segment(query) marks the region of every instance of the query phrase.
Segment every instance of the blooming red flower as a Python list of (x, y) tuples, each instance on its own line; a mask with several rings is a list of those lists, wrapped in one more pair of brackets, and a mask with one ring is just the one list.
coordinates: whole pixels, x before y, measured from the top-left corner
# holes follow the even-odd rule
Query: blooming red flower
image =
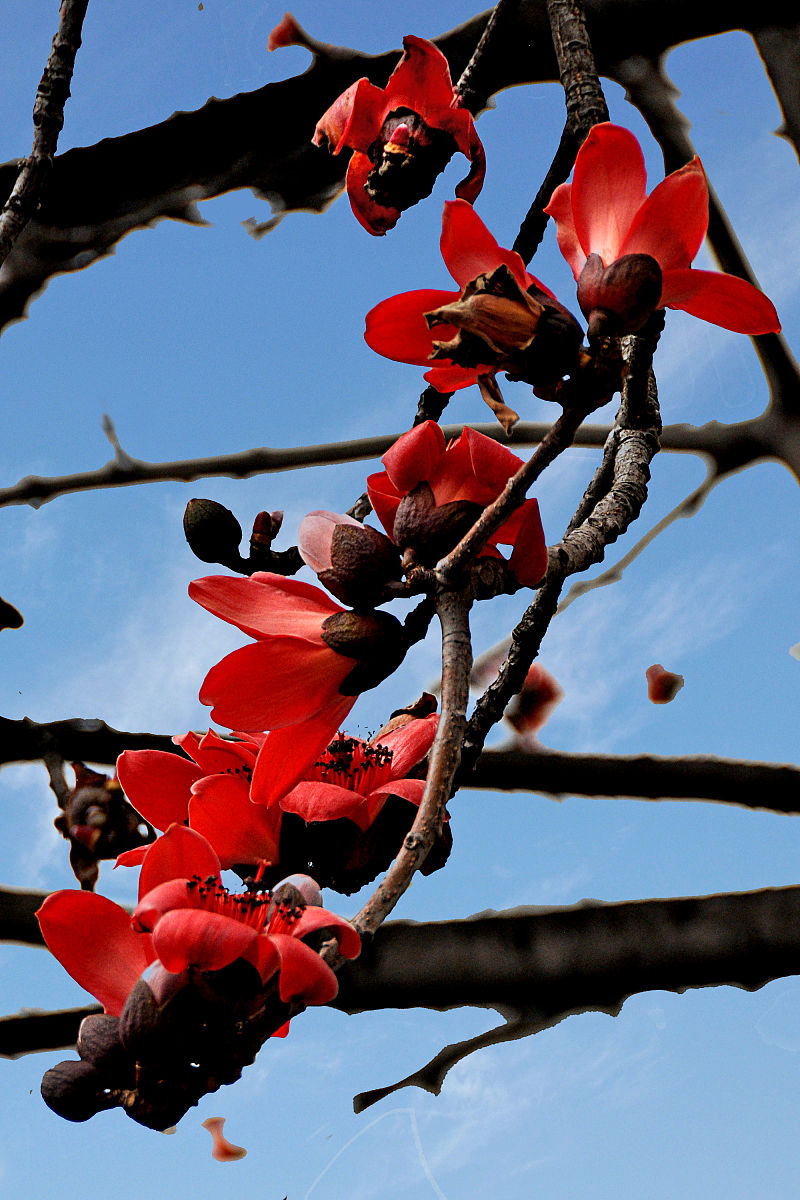
[(425, 787), (425, 780), (405, 777), (409, 771), (425, 758), (433, 743), (439, 715), (432, 714), (427, 717), (410, 721), (401, 727), (370, 741), (366, 741), (340, 733), (311, 768), (305, 772), (303, 778), (280, 802), (282, 810), (300, 815), (307, 823), (347, 818), (364, 831), (372, 824), (383, 808), (389, 796), (400, 796), (418, 807)]
[(151, 847), (140, 877), (140, 899), (132, 917), (121, 907), (95, 893), (63, 890), (48, 897), (37, 914), (46, 943), (71, 976), (102, 1003), (107, 1012), (120, 1016), (128, 995), (142, 973), (158, 960), (163, 973), (176, 976), (187, 970), (217, 971), (242, 958), (256, 967), (264, 984), (280, 972), (278, 983), (281, 1000), (297, 999), (307, 1004), (325, 1004), (336, 995), (338, 985), (331, 969), (301, 939), (321, 929), (332, 931), (345, 957), (355, 957), (361, 948), (358, 934), (348, 922), (318, 906), (287, 910), (279, 905), (270, 907), (269, 896), (260, 893), (232, 895), (221, 885), (219, 860), (206, 840), (187, 827), (175, 824)]
[[(386, 471), (368, 476), (368, 494), (374, 510), (392, 540), (404, 550), (411, 549), (421, 562), (434, 563), (456, 545), (485, 507), (497, 498), (509, 479), (524, 463), (507, 448), (470, 428), (465, 428), (458, 440), (447, 445), (440, 426), (429, 420), (402, 435), (382, 458)], [(482, 552), (500, 558), (497, 543), (514, 546), (509, 566), (522, 586), (535, 586), (547, 569), (547, 551), (536, 499), (528, 499), (510, 516)]]
[(417, 365), (435, 363), (423, 377), (440, 392), (451, 392), (478, 382), (483, 397), (508, 430), (517, 417), (502, 401), (494, 377), (499, 368), (535, 384), (553, 383), (573, 368), (582, 336), (578, 324), (541, 282), (528, 272), (520, 255), (501, 247), (471, 207), (463, 199), (444, 204), (440, 249), (446, 266), (462, 292), (425, 289), (392, 296), (372, 309), (366, 317), (365, 341), (374, 351), (388, 358)]
[(257, 572), (249, 577), (211, 576), (192, 582), (188, 594), (205, 608), (258, 640), (229, 654), (209, 671), (200, 691), (201, 703), (213, 705), (212, 718), (231, 729), (271, 730), (268, 753), (276, 794), (288, 790), (298, 779), (301, 768), (326, 746), (363, 690), (374, 686), (401, 662), (406, 645), (399, 622), (387, 613), (350, 614), (313, 585), (267, 572)]
[(748, 282), (732, 275), (691, 269), (690, 265), (701, 246), (708, 225), (708, 190), (704, 171), (697, 157), (668, 176), (646, 197), (646, 173), (643, 155), (634, 135), (622, 127), (609, 123), (595, 125), (578, 152), (572, 182), (557, 187), (545, 211), (556, 220), (558, 244), (578, 283), (578, 299), (589, 322), (589, 334), (633, 332), (641, 326), (655, 307), (678, 308), (722, 327), (750, 335), (780, 331), (779, 319), (770, 300)]
[[(187, 823), (211, 844), (224, 868), (263, 861), (268, 864), (278, 864), (281, 809), (250, 803), (250, 783), (258, 754), (267, 735), (236, 733), (237, 740), (224, 739), (210, 729), (202, 738), (192, 732), (173, 739), (194, 761), (167, 752), (146, 750), (123, 752), (117, 763), (118, 778), (130, 802), (142, 816), (158, 829), (164, 831), (173, 823)], [(118, 865), (138, 865), (143, 859), (148, 846), (119, 856)]]
[[(404, 53), (383, 90), (362, 77), (342, 94), (319, 120), (313, 140), (318, 145), (328, 145), (335, 155), (347, 146), (354, 151), (348, 166), (346, 188), (355, 217), (371, 233), (380, 236), (395, 225), (403, 210), (429, 194), (437, 177), (457, 149), (471, 161), (470, 174), (456, 187), (456, 195), (471, 203), (481, 191), (485, 172), (485, 156), (471, 116), (454, 95), (447, 59), (430, 41), (409, 35), (403, 39)], [(274, 42), (286, 45), (285, 36)]]
[(362, 608), (383, 602), (386, 597), (386, 585), (401, 578), (400, 559), (396, 548), (384, 534), (346, 514), (339, 514), (324, 510), (317, 510), (306, 515), (298, 528), (298, 549), (303, 559), (331, 592), (346, 603)]

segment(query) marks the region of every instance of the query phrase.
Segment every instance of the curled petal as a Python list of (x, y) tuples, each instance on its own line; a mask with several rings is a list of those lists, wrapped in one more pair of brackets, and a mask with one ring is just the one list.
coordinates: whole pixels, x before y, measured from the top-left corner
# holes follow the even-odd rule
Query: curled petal
[(442, 52), (430, 41), (408, 34), (403, 40), (404, 53), (389, 79), (386, 89), (387, 113), (397, 108), (405, 107), (417, 112), (431, 124), (436, 126), (436, 110), (443, 107), (447, 109), (454, 98), (448, 61)]
[(602, 123), (593, 127), (577, 154), (573, 178), (571, 198), (576, 232), (584, 253), (598, 252), (606, 266), (616, 259), (634, 218), (645, 197), (646, 175), (643, 155), (634, 135), (622, 127), (609, 123)]
[(335, 975), (318, 954), (295, 937), (283, 934), (269, 935), (269, 940), (277, 951), (280, 957), (279, 994), (284, 1003), (296, 998), (309, 1005), (327, 1004), (338, 994), (338, 985)]
[(129, 912), (99, 894), (85, 891), (70, 890), (55, 893), (47, 897), (37, 914), (43, 936), (48, 947), (76, 982), (96, 998), (108, 1013), (119, 1017), (129, 993), (139, 976), (156, 957), (150, 936), (135, 933), (131, 928)]
[(415, 719), (377, 739), (378, 744), (390, 748), (393, 753), (391, 765), (393, 779), (402, 778), (427, 755), (433, 743), (439, 719), (438, 714), (434, 713), (426, 717)]
[(365, 797), (352, 789), (319, 781), (300, 781), (281, 801), (281, 808), (285, 811), (298, 815), (307, 823), (335, 820), (345, 818), (353, 822), (364, 833), (375, 816), (370, 814)]
[(397, 223), (401, 214), (401, 209), (380, 205), (370, 197), (365, 188), (368, 177), (372, 169), (372, 163), (367, 155), (357, 150), (353, 154), (348, 165), (346, 180), (347, 192), (353, 213), (361, 225), (374, 236), (382, 236)]
[[(247, 1152), (245, 1148), (231, 1144), (222, 1132), (225, 1122), (225, 1118), (219, 1117), (210, 1117), (202, 1122), (203, 1127), (209, 1131), (213, 1140), (212, 1157), (219, 1161), (234, 1161), (243, 1158)], [(275, 48), (270, 45), (270, 49)]]
[(381, 811), (387, 799), (392, 795), (408, 801), (417, 807), (420, 805), (425, 788), (425, 781), (416, 779), (398, 779), (377, 787), (367, 796), (369, 821), (371, 824)]
[(157, 922), (153, 935), (153, 945), (158, 957), (165, 968), (172, 973), (178, 973), (193, 965), (201, 970), (219, 970), (241, 957), (253, 962), (257, 960), (257, 946), (260, 936), (256, 930), (226, 916), (197, 909), (172, 909), (164, 914)]
[(313, 141), (317, 146), (326, 145), (333, 154), (338, 154), (344, 146), (366, 150), (378, 134), (384, 119), (385, 98), (383, 90), (375, 86), (366, 78), (361, 78), (340, 95), (320, 119), (316, 127)]
[(302, 938), (322, 928), (329, 930), (336, 938), (340, 954), (349, 959), (355, 959), (360, 952), (361, 944), (359, 935), (350, 922), (326, 909), (310, 905), (304, 911), (298, 922), (293, 926), (293, 937)]
[(534, 587), (542, 580), (548, 568), (548, 554), (537, 500), (526, 501), (523, 523), (517, 536), (509, 563), (510, 569), (523, 586)]
[(774, 306), (767, 296), (745, 280), (727, 274), (690, 269), (668, 271), (664, 273), (661, 302), (662, 306), (683, 310), (695, 316), (735, 332), (754, 335), (780, 331), (781, 325)]
[(401, 435), (383, 456), (382, 461), (391, 484), (400, 497), (412, 490), (422, 480), (431, 481), (438, 474), (446, 446), (444, 435), (439, 425), (433, 421), (426, 421)]
[[(440, 392), (453, 392), (476, 383), (479, 377), (493, 371), (492, 367), (488, 365), (480, 365), (475, 368), (465, 368), (453, 365), (447, 366), (437, 366), (426, 372), (423, 377), (430, 385)], [(437, 332), (444, 327), (438, 326)], [(437, 360), (445, 363), (448, 360)]]

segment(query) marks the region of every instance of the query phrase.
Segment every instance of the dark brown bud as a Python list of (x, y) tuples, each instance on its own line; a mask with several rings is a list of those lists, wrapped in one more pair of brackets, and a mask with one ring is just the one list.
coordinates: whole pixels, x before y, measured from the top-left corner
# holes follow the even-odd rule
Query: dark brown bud
[(598, 254), (590, 254), (578, 280), (577, 293), (581, 309), (587, 319), (589, 338), (620, 336), (638, 331), (652, 314), (660, 300), (662, 288), (661, 268), (655, 259), (645, 254), (624, 255), (606, 268)]
[(401, 623), (389, 613), (375, 611), (370, 613), (341, 612), (331, 615), (322, 622), (322, 637), (326, 644), (337, 653), (356, 660), (357, 664), (339, 686), (341, 695), (356, 695), (375, 686), (392, 673), (402, 661), (409, 645)]
[(212, 500), (196, 498), (189, 501), (186, 508), (183, 521), (185, 537), (193, 553), (203, 562), (218, 563), (228, 566), (240, 562), (239, 548), (242, 537), (242, 529), (233, 513), (222, 505)]
[(81, 1059), (89, 1064), (105, 1078), (122, 1077), (130, 1066), (130, 1058), (121, 1041), (119, 1029), (119, 1018), (109, 1014), (93, 1014), (83, 1019), (79, 1030), (76, 1049)]
[(401, 578), (400, 557), (396, 547), (386, 535), (369, 526), (362, 525), (338, 524), (334, 527), (331, 539), (331, 567), (318, 572), (318, 577), (325, 587), (346, 604), (359, 609), (370, 608), (384, 599), (386, 584)]
[(482, 512), (482, 507), (475, 502), (464, 500), (452, 501), (437, 507), (430, 484), (423, 480), (401, 500), (396, 513), (393, 530), (394, 542), (404, 551), (412, 551), (414, 560), (421, 565), (433, 566), (457, 544), (473, 525)]
[(48, 1107), (64, 1119), (76, 1122), (86, 1121), (100, 1111), (115, 1106), (117, 1102), (116, 1098), (112, 1098), (106, 1088), (104, 1081), (91, 1064), (76, 1060), (66, 1060), (45, 1072), (41, 1084), (41, 1094)]

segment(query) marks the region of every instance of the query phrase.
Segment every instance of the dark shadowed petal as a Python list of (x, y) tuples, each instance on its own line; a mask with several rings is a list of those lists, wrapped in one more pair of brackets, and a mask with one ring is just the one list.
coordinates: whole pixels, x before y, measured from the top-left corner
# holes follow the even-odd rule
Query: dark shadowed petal
[(287, 1002), (293, 999), (298, 999), (309, 1005), (325, 1004), (337, 996), (338, 986), (335, 975), (319, 955), (294, 937), (284, 934), (273, 934), (268, 940), (278, 952), (280, 959), (279, 992), (281, 1000)]

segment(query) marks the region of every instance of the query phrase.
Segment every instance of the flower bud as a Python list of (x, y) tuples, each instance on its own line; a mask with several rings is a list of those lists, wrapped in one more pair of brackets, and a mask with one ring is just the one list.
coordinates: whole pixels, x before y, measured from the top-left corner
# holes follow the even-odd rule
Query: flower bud
[(631, 254), (622, 256), (606, 268), (599, 254), (592, 253), (588, 257), (578, 281), (577, 294), (581, 309), (587, 319), (589, 338), (624, 335), (639, 330), (658, 305), (662, 289), (662, 273), (658, 261), (646, 254)]
[(89, 1063), (103, 1077), (122, 1077), (131, 1065), (129, 1057), (121, 1041), (119, 1029), (119, 1017), (104, 1013), (87, 1016), (81, 1023), (79, 1030), (76, 1049), (82, 1061)]
[(41, 1084), (41, 1094), (48, 1107), (64, 1119), (76, 1122), (86, 1121), (100, 1111), (116, 1105), (116, 1098), (112, 1099), (106, 1090), (104, 1081), (90, 1063), (74, 1060), (66, 1060), (45, 1072)]
[(386, 535), (348, 516), (320, 510), (308, 514), (301, 523), (298, 536), (298, 545), (303, 559), (316, 573), (321, 582), (341, 601), (356, 608), (370, 608), (383, 600), (386, 583), (400, 579), (400, 559), (396, 548)]
[(233, 513), (222, 505), (212, 500), (196, 498), (189, 501), (186, 508), (183, 521), (185, 537), (192, 551), (202, 562), (228, 564), (239, 561), (239, 548), (242, 537), (242, 529)]

